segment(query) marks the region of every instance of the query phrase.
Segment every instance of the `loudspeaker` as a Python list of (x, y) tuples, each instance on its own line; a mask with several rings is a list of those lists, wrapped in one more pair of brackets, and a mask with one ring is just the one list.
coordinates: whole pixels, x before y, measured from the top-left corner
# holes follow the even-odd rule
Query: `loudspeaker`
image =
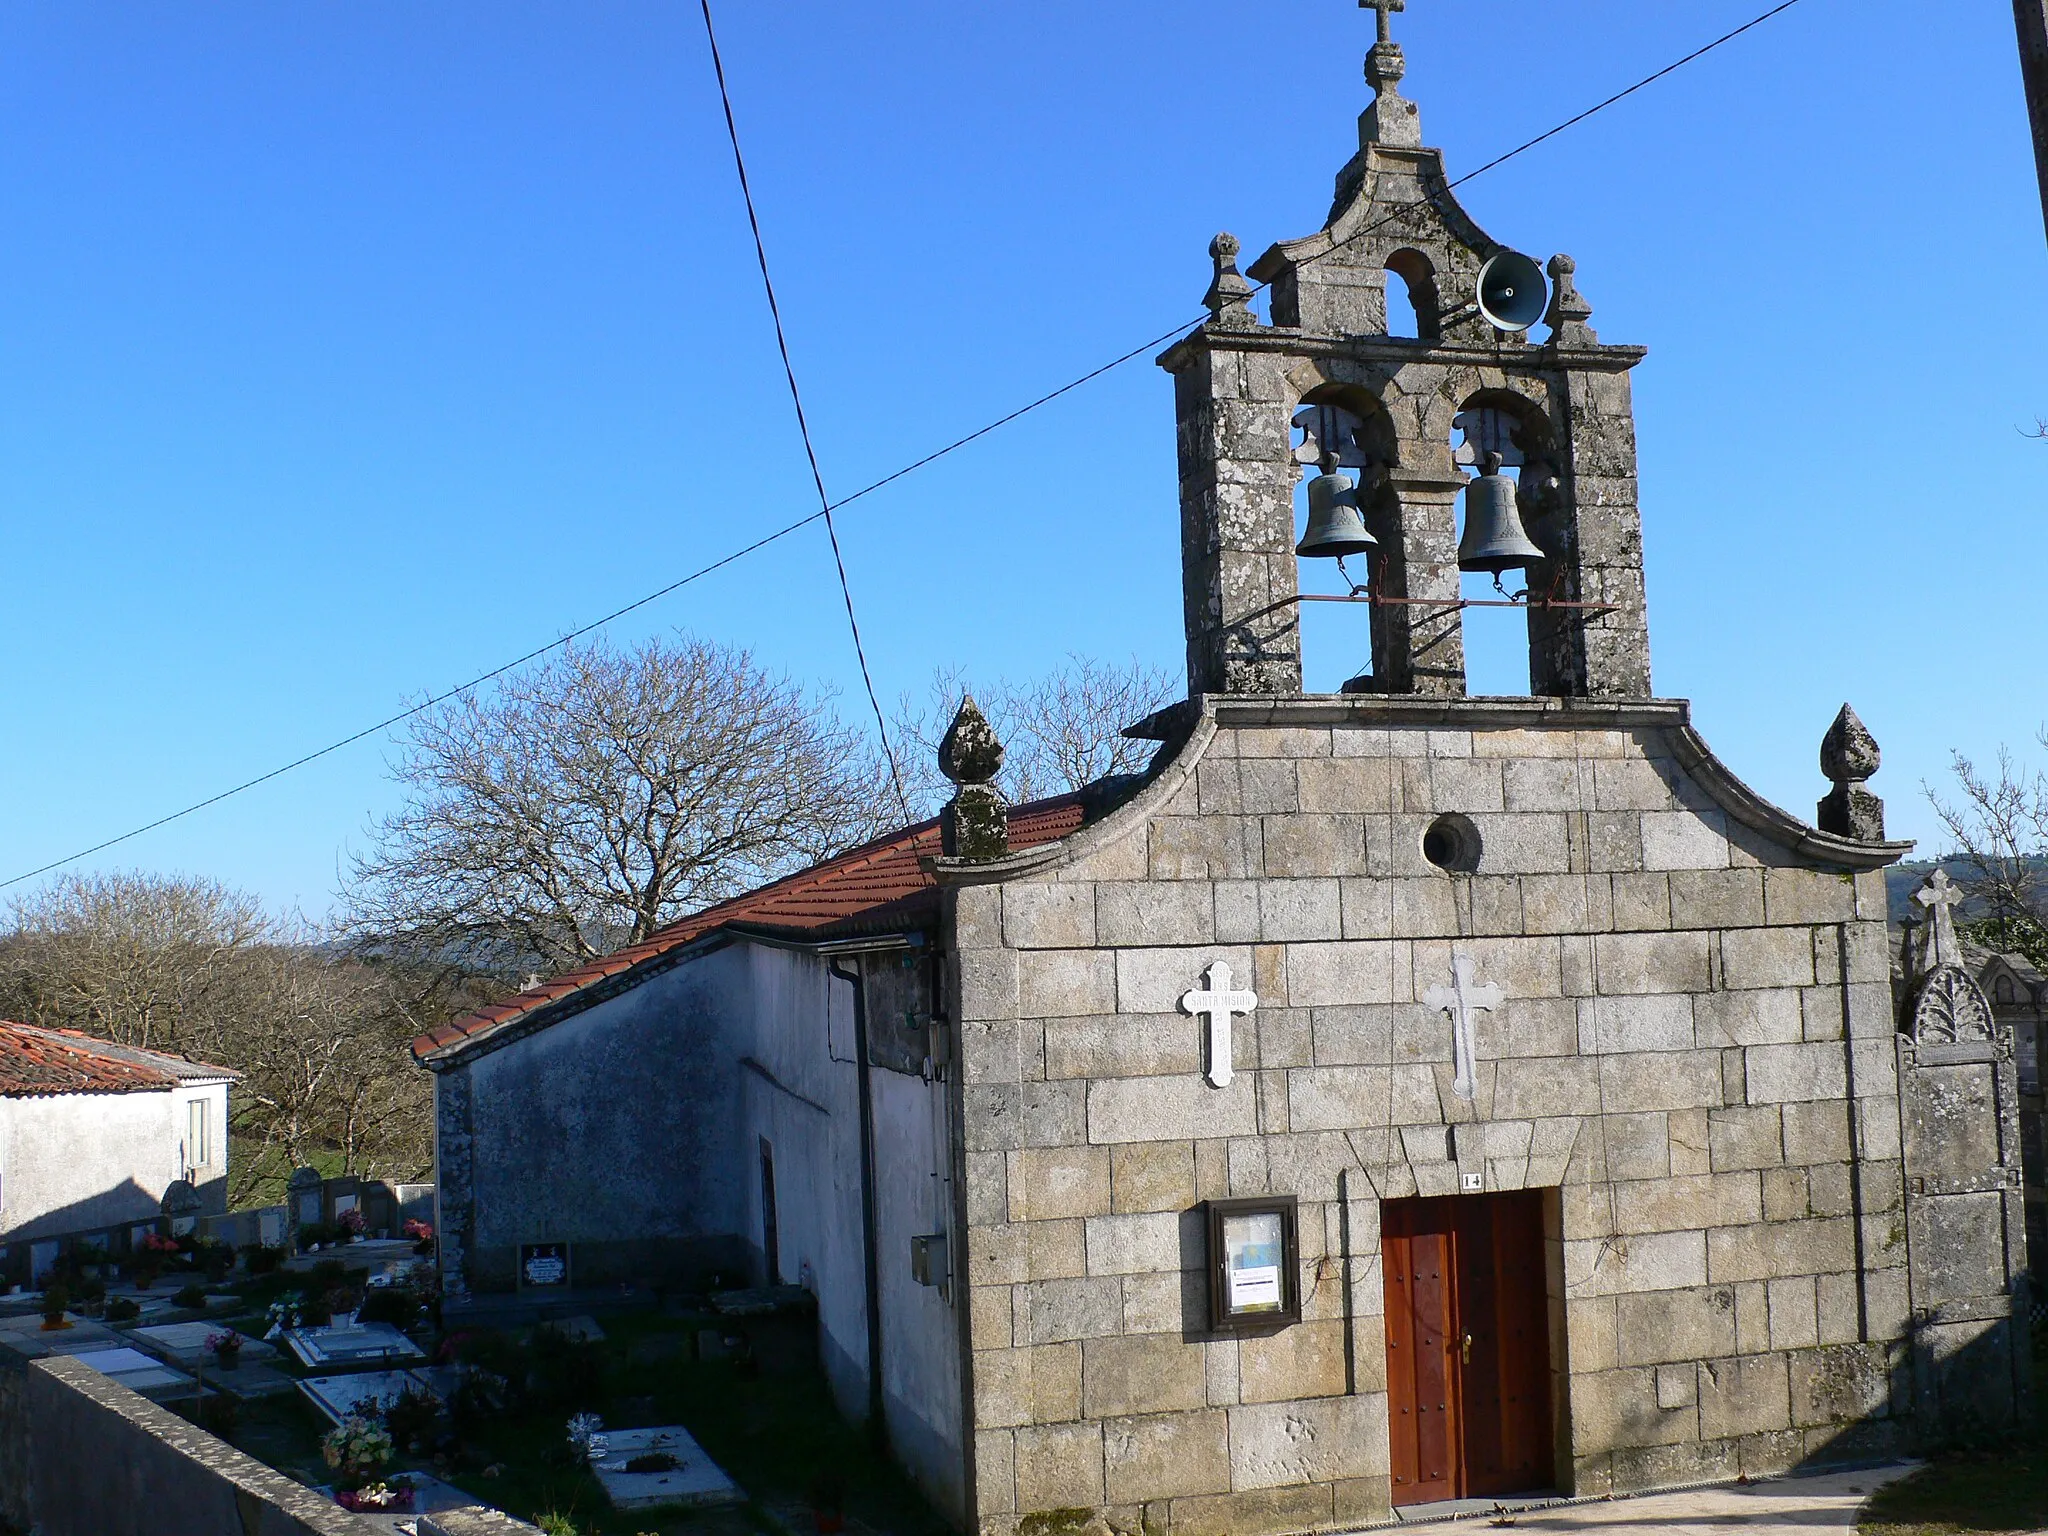
[(1478, 280), (1478, 307), (1483, 318), (1500, 330), (1516, 332), (1526, 331), (1542, 318), (1548, 307), (1548, 286), (1541, 268), (1533, 259), (1516, 251), (1503, 250), (1488, 260), (1482, 268)]

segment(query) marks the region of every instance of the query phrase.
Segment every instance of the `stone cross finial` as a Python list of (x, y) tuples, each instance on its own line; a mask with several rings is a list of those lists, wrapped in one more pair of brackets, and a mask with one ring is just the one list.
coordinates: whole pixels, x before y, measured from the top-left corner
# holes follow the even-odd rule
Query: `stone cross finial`
[(1424, 1003), (1432, 1009), (1447, 1012), (1453, 1016), (1455, 1077), (1453, 1089), (1456, 1096), (1469, 1102), (1476, 1098), (1476, 1046), (1473, 1017), (1476, 1012), (1496, 1010), (1504, 1000), (1502, 989), (1497, 984), (1477, 984), (1477, 962), (1468, 955), (1460, 953), (1452, 957), (1452, 986), (1435, 986), (1425, 994)]
[(1929, 972), (1942, 966), (1961, 966), (1962, 958), (1954, 927), (1952, 909), (1965, 900), (1964, 893), (1954, 887), (1945, 870), (1938, 867), (1912, 899), (1928, 911), (1930, 932), (1926, 942), (1923, 963)]
[(1376, 96), (1359, 121), (1361, 146), (1376, 143), (1393, 147), (1415, 148), (1422, 144), (1418, 109), (1400, 95), (1398, 86), (1405, 74), (1405, 58), (1401, 47), (1391, 38), (1390, 13), (1406, 11), (1406, 0), (1359, 0), (1361, 8), (1378, 11), (1378, 42), (1368, 53), (1364, 72)]
[(1881, 752), (1875, 740), (1850, 706), (1845, 704), (1822, 742), (1820, 757), (1822, 772), (1836, 786), (1818, 806), (1818, 825), (1823, 832), (1865, 842), (1883, 842), (1885, 837), (1883, 801), (1864, 786), (1881, 766)]
[(1257, 321), (1249, 306), (1254, 293), (1252, 286), (1239, 270), (1237, 262), (1241, 247), (1237, 237), (1223, 231), (1214, 238), (1209, 249), (1215, 267), (1212, 283), (1203, 301), (1214, 323), (1236, 329), (1256, 327)]
[(1377, 11), (1378, 42), (1382, 44), (1391, 43), (1391, 14), (1405, 12), (1407, 0), (1359, 0), (1360, 8)]
[(1597, 333), (1587, 324), (1593, 313), (1593, 308), (1580, 292), (1575, 284), (1576, 262), (1570, 255), (1560, 253), (1553, 256), (1546, 267), (1552, 282), (1552, 300), (1544, 322), (1551, 330), (1553, 343), (1565, 346), (1592, 346), (1598, 343)]
[(1215, 1088), (1227, 1087), (1232, 1079), (1232, 1021), (1234, 1016), (1251, 1014), (1257, 1007), (1260, 999), (1250, 990), (1232, 990), (1233, 972), (1228, 962), (1217, 961), (1207, 967), (1204, 976), (1206, 987), (1188, 991), (1180, 1000), (1182, 1008), (1192, 1016), (1204, 1018), (1207, 1023), (1207, 1079)]
[(971, 696), (966, 696), (940, 743), (937, 756), (942, 773), (957, 786), (954, 797), (941, 814), (941, 844), (944, 855), (965, 859), (996, 859), (1008, 854), (1007, 802), (992, 782), (1002, 768), (1005, 754), (1001, 742)]

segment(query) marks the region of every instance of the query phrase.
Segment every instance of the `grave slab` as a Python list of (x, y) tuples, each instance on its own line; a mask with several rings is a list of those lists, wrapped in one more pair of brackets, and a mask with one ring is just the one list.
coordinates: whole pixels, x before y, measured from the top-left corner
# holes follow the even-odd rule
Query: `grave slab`
[[(140, 1326), (129, 1330), (129, 1336), (137, 1346), (185, 1368), (217, 1369), (213, 1354), (206, 1346), (206, 1339), (222, 1331), (218, 1325), (195, 1321), (180, 1323)], [(274, 1358), (276, 1353), (273, 1346), (245, 1336), (241, 1354), (243, 1365)]]
[(246, 1361), (236, 1369), (225, 1372), (209, 1369), (205, 1378), (207, 1386), (240, 1399), (264, 1397), (295, 1390), (300, 1380), (273, 1366), (259, 1362)]
[(550, 1329), (573, 1341), (580, 1342), (601, 1342), (607, 1337), (595, 1318), (585, 1314), (571, 1316), (546, 1320), (536, 1325), (536, 1331), (541, 1328)]
[(145, 1394), (169, 1388), (191, 1388), (193, 1378), (134, 1348), (124, 1346), (76, 1353), (71, 1357), (79, 1363), (90, 1367), (117, 1384)]
[(350, 1414), (366, 1414), (395, 1401), (408, 1390), (433, 1390), (410, 1371), (388, 1370), (308, 1377), (298, 1381), (299, 1389), (323, 1416), (337, 1424)]
[[(400, 1536), (416, 1536), (418, 1516), (459, 1509), (489, 1510), (475, 1496), (423, 1472), (402, 1473), (414, 1486), (415, 1494), (412, 1511), (381, 1513), (357, 1512), (357, 1518), (368, 1529), (396, 1533)], [(315, 1490), (331, 1499), (335, 1492), (330, 1486)]]
[(303, 1365), (315, 1369), (383, 1361), (423, 1359), (423, 1352), (399, 1330), (382, 1322), (339, 1327), (293, 1328), (284, 1332), (284, 1342)]
[[(687, 1430), (678, 1425), (655, 1428), (606, 1431), (607, 1453), (592, 1469), (616, 1509), (640, 1509), (672, 1504), (695, 1507), (709, 1507), (744, 1502), (746, 1495), (701, 1449)], [(666, 1452), (681, 1464), (670, 1472), (628, 1473), (625, 1465), (637, 1457)]]

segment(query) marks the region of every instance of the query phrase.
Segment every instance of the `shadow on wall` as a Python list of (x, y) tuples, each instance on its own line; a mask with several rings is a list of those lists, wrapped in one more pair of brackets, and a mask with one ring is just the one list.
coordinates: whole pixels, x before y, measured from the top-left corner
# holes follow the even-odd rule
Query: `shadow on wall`
[[(159, 1230), (162, 1215), (160, 1197), (141, 1186), (131, 1176), (112, 1188), (50, 1211), (0, 1236), (0, 1285), (30, 1283), (54, 1261), (60, 1249), (82, 1243), (97, 1243), (117, 1258), (129, 1252), (136, 1229)], [(200, 1187), (201, 1198), (215, 1204), (224, 1193), (224, 1179)]]

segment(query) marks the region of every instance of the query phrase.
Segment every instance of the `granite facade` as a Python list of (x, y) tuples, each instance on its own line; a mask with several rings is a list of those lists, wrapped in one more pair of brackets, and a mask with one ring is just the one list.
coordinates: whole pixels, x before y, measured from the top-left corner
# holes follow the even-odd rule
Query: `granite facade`
[[(976, 1488), (981, 1528), (1005, 1532), (1048, 1510), (1093, 1509), (1120, 1530), (1303, 1530), (1386, 1514), (1390, 1496), (1379, 1202), (1464, 1189), (1554, 1189), (1557, 1483), (1583, 1494), (1765, 1471), (1901, 1445), (1910, 1314), (1899, 1088), (1881, 862), (1823, 868), (1690, 768), (1683, 705), (1553, 707), (1533, 726), (1487, 703), (1215, 701), (1146, 795), (1035, 867), (951, 893)], [(1208, 1328), (1200, 1202), (1269, 1193), (1300, 1199), (1302, 1323), (1266, 1339), (1218, 1338)], [(1476, 1098), (1452, 1094), (1452, 1026), (1422, 996), (1449, 977), (1453, 952), (1470, 955), (1507, 1001), (1478, 1022)], [(1233, 1032), (1233, 1080), (1220, 1091), (1203, 1079), (1201, 1024), (1176, 1006), (1217, 959), (1260, 995)], [(1447, 874), (1424, 859), (1423, 832), (1446, 812), (1464, 816), (1480, 841), (1473, 871)]]

